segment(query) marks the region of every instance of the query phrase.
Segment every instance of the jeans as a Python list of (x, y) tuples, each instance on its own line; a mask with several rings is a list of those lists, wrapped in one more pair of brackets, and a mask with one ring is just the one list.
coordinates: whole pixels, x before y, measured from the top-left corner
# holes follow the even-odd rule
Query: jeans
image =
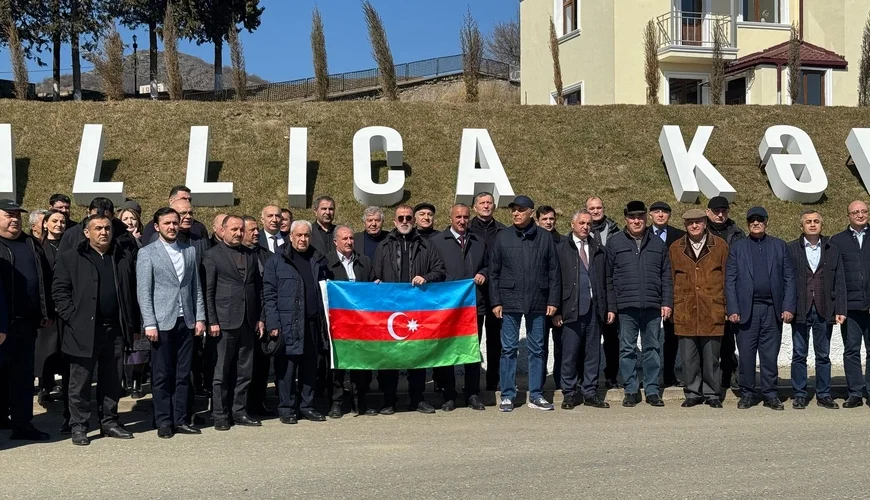
[(870, 315), (867, 311), (849, 310), (841, 332), (844, 344), (844, 351), (843, 358), (849, 397), (862, 397), (866, 387), (865, 375), (862, 371), (860, 350), (863, 338), (866, 351), (870, 352)]
[[(516, 373), (520, 323), (524, 315), (520, 313), (504, 313), (502, 319), (501, 340), (502, 348), (500, 362), (500, 383), (501, 397), (513, 400), (517, 396)], [(526, 336), (529, 360), (529, 390), (531, 399), (542, 398), (543, 374), (544, 330), (545, 314), (526, 314)]]
[(831, 364), (829, 355), (831, 338), (833, 325), (828, 323), (821, 317), (813, 306), (807, 315), (805, 322), (794, 324), (792, 329), (793, 351), (791, 370), (794, 397), (807, 397), (807, 359), (810, 331), (812, 335), (815, 356), (816, 382), (816, 398), (830, 397), (831, 373)]
[(637, 340), (640, 333), (642, 350), (641, 357), (641, 364), (644, 375), (644, 391), (646, 396), (659, 395), (659, 380), (662, 364), (662, 345), (664, 335), (662, 325), (661, 310), (657, 308), (627, 308), (619, 312), (619, 328), (620, 352), (619, 371), (625, 383), (625, 394), (635, 394), (639, 392), (639, 383), (636, 372), (637, 364)]

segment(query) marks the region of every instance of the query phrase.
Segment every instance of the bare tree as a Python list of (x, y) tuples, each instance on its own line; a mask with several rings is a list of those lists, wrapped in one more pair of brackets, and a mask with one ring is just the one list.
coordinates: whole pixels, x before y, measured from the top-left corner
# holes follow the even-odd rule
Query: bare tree
[(110, 23), (108, 27), (107, 34), (103, 40), (98, 51), (86, 54), (85, 58), (94, 65), (94, 70), (101, 80), (102, 84), (102, 90), (108, 100), (113, 101), (123, 100), (126, 96), (123, 86), (124, 62), (124, 43), (114, 24)]
[(518, 17), (510, 21), (496, 23), (486, 41), (486, 52), (488, 58), (514, 66), (519, 66), (521, 55), (521, 45), (520, 26)]
[(315, 95), (318, 101), (326, 101), (329, 93), (329, 78), (324, 29), (321, 14), (316, 6), (312, 15), (311, 41), (315, 79)]
[(713, 42), (712, 65), (709, 83), (710, 93), (710, 102), (714, 105), (722, 105), (722, 96), (725, 86), (725, 65), (723, 52), (724, 38), (724, 32), (721, 22), (716, 22), (713, 28)]
[(549, 39), (553, 65), (556, 105), (564, 105), (563, 86), (559, 49), (559, 44), (555, 26), (552, 17), (550, 19), (550, 35)]
[(477, 21), (473, 17), (469, 7), (464, 17), (460, 33), (460, 37), (463, 59), (463, 79), (465, 84), (466, 96), (466, 102), (472, 103), (479, 101), (479, 92), (480, 68), (483, 57), (483, 41)]
[(367, 24), (370, 42), (372, 46), (373, 55), (378, 64), (379, 72), (383, 94), (386, 99), (392, 101), (398, 101), (398, 95), (395, 68), (391, 51), (381, 17), (372, 5), (369, 0), (363, 0), (363, 9)]
[(14, 76), (14, 90), (16, 98), (24, 100), (28, 99), (29, 79), (28, 71), (26, 65), (26, 55), (22, 43), (19, 31), (12, 14), (12, 10), (7, 0), (0, 3), (2, 28), (9, 48), (10, 60)]
[(644, 40), (645, 67), (646, 95), (646, 103), (652, 105), (659, 104), (660, 70), (659, 66), (658, 51), (657, 28), (654, 20), (650, 19), (644, 30), (643, 36)]
[(858, 91), (859, 97), (859, 106), (870, 106), (870, 15), (864, 27), (859, 73), (859, 87)]
[(242, 44), (239, 35), (239, 31), (234, 22), (230, 27), (228, 31), (227, 39), (230, 51), (233, 74), (232, 75), (235, 89), (236, 100), (246, 100), (247, 76)]
[(788, 91), (790, 99), (792, 103), (797, 103), (800, 97), (802, 86), (801, 59), (800, 55), (801, 43), (798, 32), (798, 27), (792, 24), (789, 45), (788, 71), (789, 79)]
[(162, 34), (164, 49), (164, 64), (169, 86), (169, 90), (170, 99), (175, 100), (180, 100), (183, 96), (183, 81), (180, 69), (179, 61), (178, 40), (178, 22), (175, 14), (175, 10), (172, 0), (167, 2), (163, 26)]

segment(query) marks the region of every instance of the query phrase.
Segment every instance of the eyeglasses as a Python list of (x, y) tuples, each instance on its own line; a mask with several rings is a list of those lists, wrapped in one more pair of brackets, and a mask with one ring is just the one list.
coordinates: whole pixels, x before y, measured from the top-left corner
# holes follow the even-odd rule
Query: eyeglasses
[(179, 211), (178, 213), (180, 217), (193, 216), (195, 212), (191, 211)]
[(399, 222), (409, 222), (413, 221), (413, 216), (396, 216), (396, 220)]
[(766, 223), (766, 219), (762, 217), (758, 216), (753, 216), (749, 218), (748, 217), (747, 222), (751, 224), (754, 223)]
[(861, 214), (862, 215), (866, 215), (870, 212), (868, 212), (868, 209), (862, 209), (858, 210), (854, 210), (849, 212), (850, 213), (848, 214), (853, 216)]

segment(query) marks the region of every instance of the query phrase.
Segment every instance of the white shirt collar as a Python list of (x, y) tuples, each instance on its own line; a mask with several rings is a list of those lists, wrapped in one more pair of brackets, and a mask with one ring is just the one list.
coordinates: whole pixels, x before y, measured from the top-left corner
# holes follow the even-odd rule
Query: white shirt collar
[(808, 248), (812, 248), (815, 249), (819, 247), (821, 243), (821, 238), (816, 245), (812, 245), (804, 236), (803, 238), (804, 242), (804, 246)]
[[(455, 229), (451, 226), (449, 229), (454, 238), (458, 240), (462, 235), (454, 230)], [(466, 237), (468, 236), (468, 232), (466, 231), (465, 235)]]
[(572, 237), (575, 244), (579, 244), (581, 241), (588, 246), (589, 240), (588, 236), (585, 240), (582, 240), (578, 237), (572, 231)]
[(164, 247), (170, 248), (177, 251), (179, 250), (179, 245), (177, 240), (171, 243), (167, 242), (162, 239), (159, 240), (163, 243)]
[(338, 254), (340, 262), (345, 263), (352, 263), (355, 259), (355, 255), (353, 254), (352, 253), (350, 258), (345, 257), (342, 253), (336, 250), (337, 255)]

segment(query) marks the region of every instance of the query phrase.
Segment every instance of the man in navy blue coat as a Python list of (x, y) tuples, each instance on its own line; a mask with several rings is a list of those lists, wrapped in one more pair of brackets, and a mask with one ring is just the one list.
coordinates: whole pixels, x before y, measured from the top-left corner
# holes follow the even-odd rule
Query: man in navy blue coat
[(735, 241), (731, 246), (726, 268), (726, 280), (725, 285), (728, 320), (739, 325), (738, 340), (741, 399), (738, 404), (739, 409), (750, 408), (756, 401), (757, 392), (755, 370), (756, 353), (760, 358), (761, 388), (765, 406), (777, 410), (783, 410), (784, 406), (777, 396), (777, 360), (780, 348), (783, 322), (790, 323), (796, 310), (797, 293), (794, 278), (794, 262), (784, 241), (766, 234), (768, 215), (763, 207), (753, 207), (746, 213), (750, 237)]

